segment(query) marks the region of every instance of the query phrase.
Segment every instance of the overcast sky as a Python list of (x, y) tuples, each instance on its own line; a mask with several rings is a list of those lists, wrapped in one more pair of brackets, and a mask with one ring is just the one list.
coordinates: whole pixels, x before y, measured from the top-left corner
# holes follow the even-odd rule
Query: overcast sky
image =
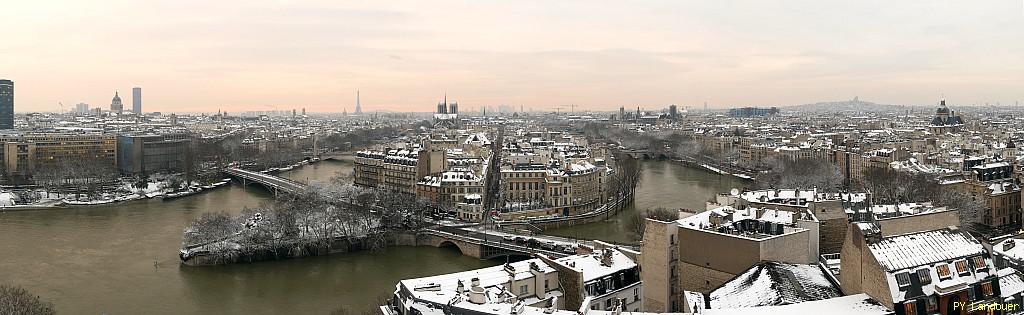
[(854, 98), (892, 104), (934, 104), (943, 93), (953, 106), (987, 102), (1009, 104), (1024, 97), (1024, 0), (964, 1), (620, 1), (260, 1), (64, 1), (36, 0), (6, 2), (0, 11), (0, 77), (15, 80), (17, 112), (56, 111), (61, 101), (69, 108), (78, 101), (107, 108), (116, 89), (129, 109), (132, 86), (143, 87), (144, 111), (232, 111), (304, 108), (314, 112), (354, 110), (356, 89), (361, 90), (363, 110), (432, 111), (445, 92), (465, 111), (484, 105), (508, 104), (545, 111), (570, 103), (583, 108), (608, 110), (626, 107), (662, 108), (672, 103), (698, 108), (707, 99), (715, 108), (737, 105), (785, 105)]

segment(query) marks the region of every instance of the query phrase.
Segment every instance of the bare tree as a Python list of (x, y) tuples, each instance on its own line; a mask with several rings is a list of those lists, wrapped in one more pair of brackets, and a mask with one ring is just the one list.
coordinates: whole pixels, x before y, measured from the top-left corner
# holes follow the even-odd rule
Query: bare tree
[(896, 170), (886, 167), (870, 167), (864, 171), (863, 180), (858, 184), (864, 189), (871, 193), (874, 203), (891, 204), (914, 202), (934, 201), (934, 196), (938, 196), (938, 183), (927, 174), (915, 173)]
[(38, 296), (34, 295), (27, 290), (19, 286), (13, 286), (4, 284), (0, 286), (0, 314), (12, 314), (40, 315), (57, 314), (52, 303), (44, 301)]
[(982, 202), (970, 194), (957, 191), (944, 193), (935, 201), (935, 205), (948, 207), (957, 210), (959, 214), (960, 227), (966, 231), (978, 233), (984, 231), (983, 221), (985, 213), (988, 207)]
[(656, 208), (648, 209), (644, 211), (638, 211), (631, 217), (629, 223), (630, 233), (634, 240), (642, 240), (646, 226), (646, 222), (648, 218), (660, 221), (669, 222), (674, 221), (679, 219), (679, 212), (662, 207), (658, 207)]
[(759, 175), (757, 185), (761, 188), (801, 188), (808, 189), (817, 187), (821, 189), (832, 190), (843, 188), (843, 176), (838, 167), (820, 159), (806, 158), (789, 159), (782, 157), (773, 157), (766, 162), (770, 167), (770, 171)]

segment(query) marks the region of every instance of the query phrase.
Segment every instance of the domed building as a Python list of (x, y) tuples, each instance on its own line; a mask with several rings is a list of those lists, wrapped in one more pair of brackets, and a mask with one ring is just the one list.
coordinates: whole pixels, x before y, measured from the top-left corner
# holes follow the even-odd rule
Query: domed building
[(929, 128), (932, 133), (941, 134), (959, 132), (962, 128), (964, 124), (960, 116), (954, 114), (954, 112), (947, 107), (945, 99), (942, 99), (939, 107), (936, 112), (936, 115), (933, 119)]
[(118, 94), (118, 92), (115, 92), (115, 96), (113, 97), (110, 109), (111, 112), (118, 112), (118, 113), (122, 112), (123, 108), (122, 100), (121, 99)]

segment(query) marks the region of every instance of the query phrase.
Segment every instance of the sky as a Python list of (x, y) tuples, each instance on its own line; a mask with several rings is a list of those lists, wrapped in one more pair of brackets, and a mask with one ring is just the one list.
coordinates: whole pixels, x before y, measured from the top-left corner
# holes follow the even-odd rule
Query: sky
[(465, 111), (502, 104), (547, 111), (572, 104), (578, 109), (613, 110), (620, 106), (659, 109), (670, 104), (698, 108), (706, 101), (714, 108), (753, 105), (790, 105), (854, 98), (888, 104), (935, 104), (942, 95), (953, 106), (1024, 102), (1024, 0), (962, 1), (836, 1), (828, 0), (746, 1), (400, 1), (228, 1), (100, 1), (8, 1), (0, 12), (0, 78), (15, 80), (16, 112), (57, 111), (81, 102), (107, 109), (116, 90), (130, 108), (131, 87), (142, 87), (144, 111), (180, 112), (253, 111), (305, 109), (311, 112), (354, 112), (356, 90), (360, 91), (364, 111), (432, 111), (445, 94)]

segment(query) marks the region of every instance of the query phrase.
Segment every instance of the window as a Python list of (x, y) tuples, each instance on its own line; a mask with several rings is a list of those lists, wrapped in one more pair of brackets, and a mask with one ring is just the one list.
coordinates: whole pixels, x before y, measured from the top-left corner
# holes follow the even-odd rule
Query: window
[(639, 288), (635, 288), (633, 294), (634, 292), (634, 302), (635, 302), (640, 300), (639, 293)]
[(991, 297), (993, 295), (993, 291), (992, 282), (987, 282), (983, 284), (982, 285), (982, 294), (983, 292), (985, 298)]
[(950, 279), (951, 277), (950, 271), (948, 265), (949, 264), (941, 264), (937, 266), (936, 267), (936, 271), (940, 279), (941, 280)]
[(930, 312), (934, 312), (938, 310), (937, 299), (935, 296), (931, 296), (927, 298), (927, 311)]
[(906, 272), (896, 273), (895, 277), (899, 287), (902, 288), (908, 287), (910, 284), (910, 278), (909, 273)]
[(960, 274), (964, 274), (969, 272), (968, 267), (968, 265), (966, 259), (962, 260), (959, 260), (955, 262), (956, 269), (959, 275)]
[(522, 285), (520, 288), (520, 294), (528, 294), (529, 292), (529, 290), (528, 285)]
[(930, 274), (930, 270), (926, 268), (922, 268), (924, 269), (918, 269), (916, 272), (920, 280), (921, 285), (922, 284), (929, 284), (931, 281)]
[(974, 267), (976, 269), (983, 269), (987, 267), (985, 260), (982, 256), (977, 256), (972, 258)]
[(909, 315), (916, 315), (916, 309), (914, 300), (909, 302), (904, 303), (904, 310), (905, 310), (904, 314)]
[(548, 291), (549, 289), (549, 280), (547, 279), (544, 280), (544, 285), (545, 291)]

